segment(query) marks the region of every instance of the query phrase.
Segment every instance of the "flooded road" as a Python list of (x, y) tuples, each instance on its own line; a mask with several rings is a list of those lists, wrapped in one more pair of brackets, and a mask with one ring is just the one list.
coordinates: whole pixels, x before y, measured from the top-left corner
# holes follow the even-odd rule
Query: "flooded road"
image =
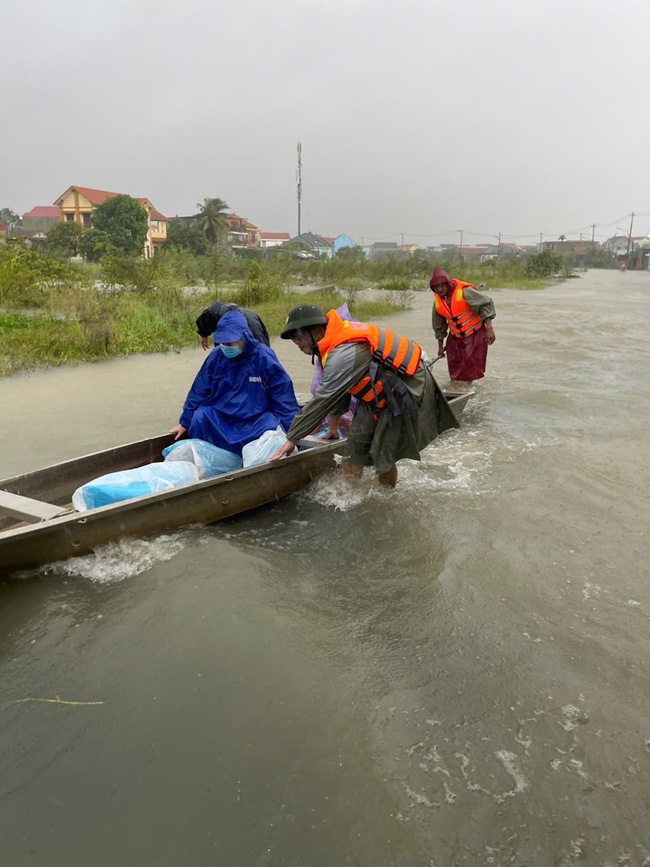
[[(649, 485), (650, 481), (650, 273), (590, 272), (560, 286), (538, 291), (495, 291), (497, 340), (462, 429), (445, 434), (425, 452), (423, 463), (402, 462), (396, 492), (350, 487), (332, 475), (285, 502), (223, 523), (108, 547), (93, 556), (0, 585), (0, 863), (39, 865), (235, 865), (244, 867), (518, 865), (650, 865), (650, 683)], [(13, 424), (0, 461), (0, 478), (123, 441), (166, 431), (173, 424), (203, 353), (192, 350), (176, 355), (134, 358), (0, 381), (0, 405)], [(383, 321), (433, 349), (429, 292), (417, 294), (413, 310)], [(294, 346), (275, 342), (301, 392), (306, 392), (312, 370)], [(57, 697), (80, 704), (65, 705), (31, 700)], [(433, 371), (446, 384), (442, 361)]]

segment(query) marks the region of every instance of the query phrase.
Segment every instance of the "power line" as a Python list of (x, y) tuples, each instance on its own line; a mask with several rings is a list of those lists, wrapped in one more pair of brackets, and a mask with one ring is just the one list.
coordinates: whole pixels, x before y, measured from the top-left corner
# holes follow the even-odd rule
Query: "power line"
[[(592, 241), (596, 240), (596, 235), (604, 234), (596, 231), (610, 228), (630, 217), (629, 213), (621, 216), (610, 222), (592, 222), (576, 228), (559, 232), (550, 232), (545, 230), (539, 233), (478, 232), (464, 229), (459, 229), (428, 233), (395, 232), (378, 238), (366, 239), (366, 244), (390, 241), (399, 238), (404, 245), (405, 239), (433, 240), (447, 237), (451, 239), (460, 234), (460, 243), (455, 244), (451, 241), (450, 246), (462, 246), (463, 240), (468, 237), (493, 240), (501, 244), (508, 241), (521, 241), (530, 240), (534, 241), (536, 246), (541, 245), (543, 236), (549, 237), (572, 236), (579, 235), (583, 233), (590, 233)], [(650, 217), (650, 212), (633, 212), (633, 218)], [(631, 239), (631, 229), (626, 233)]]

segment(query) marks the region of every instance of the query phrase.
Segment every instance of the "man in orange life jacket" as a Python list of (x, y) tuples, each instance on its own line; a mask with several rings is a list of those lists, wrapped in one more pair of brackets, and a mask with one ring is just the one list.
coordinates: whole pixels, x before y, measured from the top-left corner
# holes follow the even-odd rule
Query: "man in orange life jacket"
[(338, 415), (347, 410), (351, 396), (357, 397), (358, 404), (346, 444), (347, 458), (343, 465), (344, 471), (360, 477), (363, 466), (374, 466), (380, 483), (394, 487), (397, 481), (396, 461), (403, 458), (420, 460), (420, 451), (445, 430), (459, 425), (445, 397), (422, 360), (420, 347), (411, 340), (375, 325), (342, 319), (334, 309), (326, 313), (314, 305), (301, 305), (290, 312), (280, 337), (293, 340), (302, 352), (320, 359), (324, 373), (311, 401), (298, 412), (287, 434), (288, 442), (273, 456), (272, 461), (292, 452), (298, 440), (308, 435), (328, 413)]
[(438, 342), (438, 357), (447, 356), (449, 375), (452, 382), (471, 382), (484, 376), (485, 372), (488, 345), (494, 343), (495, 337), (492, 321), (496, 315), (493, 300), (480, 292), (471, 284), (451, 278), (441, 268), (435, 267), (430, 282), (430, 287), (434, 293), (434, 304), (432, 316), (432, 326)]

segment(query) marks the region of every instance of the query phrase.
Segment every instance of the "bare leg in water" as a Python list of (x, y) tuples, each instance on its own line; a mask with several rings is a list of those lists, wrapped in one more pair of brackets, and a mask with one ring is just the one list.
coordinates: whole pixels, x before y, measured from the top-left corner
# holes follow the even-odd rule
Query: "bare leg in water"
[[(380, 484), (394, 488), (397, 482), (398, 474), (396, 464), (391, 469), (384, 473), (377, 475), (377, 479)], [(363, 468), (359, 465), (353, 464), (348, 461), (344, 461), (341, 465), (340, 469), (345, 477), (357, 479), (361, 478)]]
[(389, 486), (393, 488), (396, 486), (398, 475), (397, 468), (395, 464), (391, 469), (384, 473), (378, 475), (377, 477), (380, 484)]
[(363, 468), (359, 465), (353, 464), (348, 460), (344, 460), (340, 466), (340, 470), (343, 475), (349, 478), (357, 479), (361, 478)]

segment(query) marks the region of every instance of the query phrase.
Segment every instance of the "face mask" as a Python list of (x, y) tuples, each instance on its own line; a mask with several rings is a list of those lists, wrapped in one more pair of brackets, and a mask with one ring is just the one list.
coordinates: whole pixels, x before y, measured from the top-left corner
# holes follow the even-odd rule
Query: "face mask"
[(241, 346), (227, 346), (223, 344), (220, 344), (220, 348), (223, 353), (227, 358), (231, 359), (236, 357), (241, 354), (242, 350)]

